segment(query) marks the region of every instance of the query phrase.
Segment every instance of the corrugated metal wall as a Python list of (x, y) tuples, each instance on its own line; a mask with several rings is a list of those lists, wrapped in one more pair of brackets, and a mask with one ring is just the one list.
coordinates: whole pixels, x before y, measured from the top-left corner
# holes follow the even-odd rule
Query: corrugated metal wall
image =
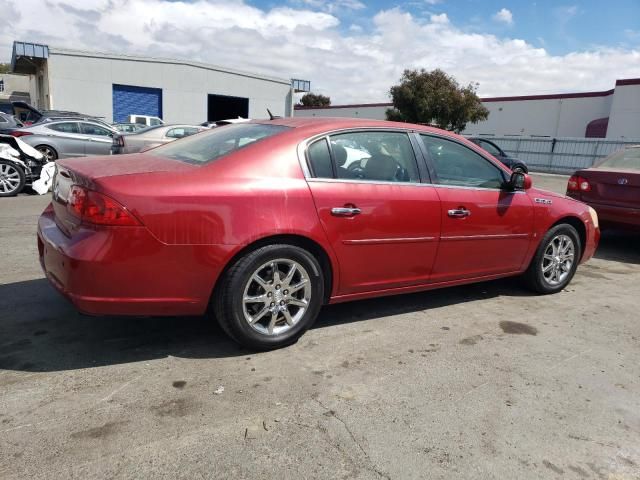
[(590, 167), (598, 160), (628, 145), (640, 145), (640, 139), (634, 140), (617, 140), (574, 138), (558, 138), (514, 136), (482, 136), (497, 144), (509, 155), (524, 161), (533, 171), (553, 173), (572, 173), (578, 169)]
[(132, 114), (155, 116), (162, 118), (162, 89), (127, 85), (121, 85), (113, 84), (113, 118), (114, 122), (126, 122), (129, 115)]

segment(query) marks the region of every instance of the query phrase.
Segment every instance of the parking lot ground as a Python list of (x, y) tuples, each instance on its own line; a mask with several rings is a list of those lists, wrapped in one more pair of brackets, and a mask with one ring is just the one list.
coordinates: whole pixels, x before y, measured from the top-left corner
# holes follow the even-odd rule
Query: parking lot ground
[[(0, 274), (0, 478), (123, 478), (436, 479), (440, 478), (497, 479), (640, 479), (640, 251), (637, 237), (606, 233), (594, 259), (581, 267), (567, 290), (552, 296), (533, 296), (514, 279), (325, 307), (317, 324), (295, 346), (268, 353), (247, 352), (228, 340), (214, 323), (202, 318), (95, 318), (80, 315), (46, 283), (38, 266), (35, 233), (36, 218), (49, 199), (25, 195), (0, 201), (0, 234), (3, 258)], [(563, 192), (567, 178), (536, 175), (533, 183)]]

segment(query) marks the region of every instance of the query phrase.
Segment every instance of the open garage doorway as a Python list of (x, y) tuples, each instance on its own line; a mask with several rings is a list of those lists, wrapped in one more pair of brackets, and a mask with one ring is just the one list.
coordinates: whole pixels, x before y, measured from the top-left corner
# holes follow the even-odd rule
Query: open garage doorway
[(208, 96), (208, 121), (215, 121), (228, 119), (232, 119), (240, 117), (244, 118), (248, 118), (249, 106), (249, 98), (210, 94)]

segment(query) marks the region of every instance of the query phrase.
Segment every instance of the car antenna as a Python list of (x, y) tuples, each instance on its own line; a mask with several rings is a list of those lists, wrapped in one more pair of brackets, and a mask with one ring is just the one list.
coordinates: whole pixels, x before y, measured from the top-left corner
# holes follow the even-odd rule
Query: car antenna
[(269, 115), (271, 121), (272, 120), (282, 118), (281, 116), (277, 116), (273, 115), (269, 108), (267, 108), (267, 111)]

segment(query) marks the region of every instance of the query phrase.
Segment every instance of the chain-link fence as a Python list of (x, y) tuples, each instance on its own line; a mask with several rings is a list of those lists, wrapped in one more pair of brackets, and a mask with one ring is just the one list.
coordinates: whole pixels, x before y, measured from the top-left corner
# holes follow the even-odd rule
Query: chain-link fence
[(497, 144), (510, 156), (524, 161), (532, 171), (552, 173), (572, 173), (576, 170), (590, 167), (598, 160), (605, 157), (627, 145), (640, 145), (640, 139), (634, 140), (618, 140), (575, 138), (561, 138), (510, 136), (501, 136), (497, 137), (487, 136), (486, 138)]

